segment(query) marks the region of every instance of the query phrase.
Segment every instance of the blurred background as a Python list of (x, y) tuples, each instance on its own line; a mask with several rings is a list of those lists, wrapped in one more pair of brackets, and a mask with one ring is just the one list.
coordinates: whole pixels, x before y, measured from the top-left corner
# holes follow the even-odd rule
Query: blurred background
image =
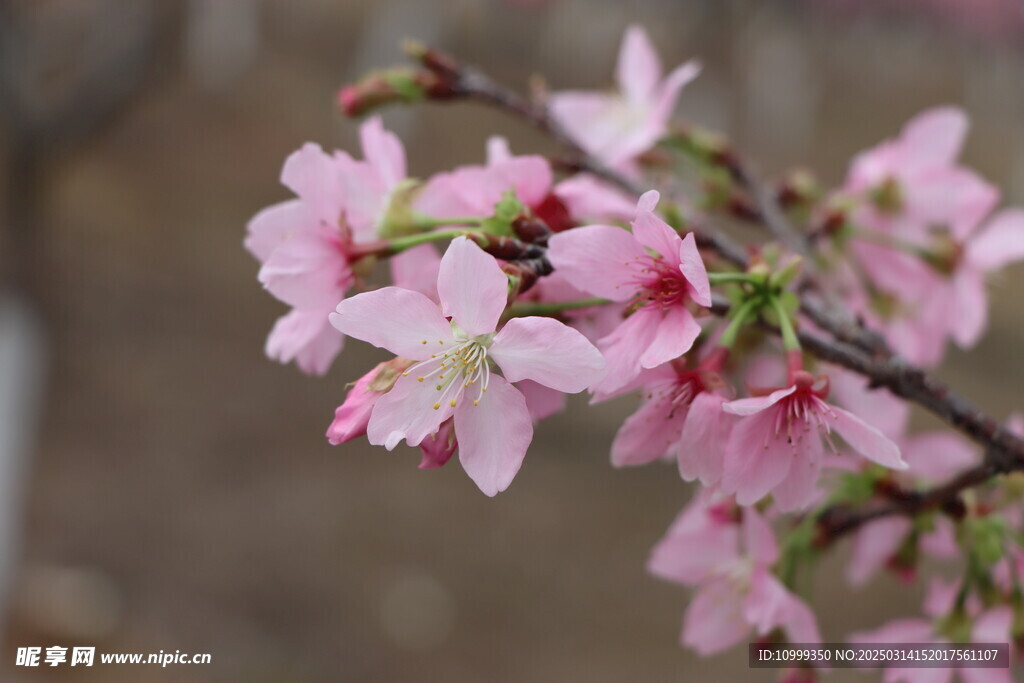
[[(399, 42), (407, 36), (441, 46), (520, 89), (538, 72), (555, 88), (609, 86), (620, 36), (630, 21), (647, 27), (668, 68), (698, 55), (706, 71), (681, 97), (680, 114), (730, 134), (769, 174), (809, 165), (828, 183), (841, 182), (850, 155), (894, 134), (910, 115), (935, 104), (960, 104), (975, 121), (964, 158), (1005, 190), (1006, 203), (1024, 203), (1024, 6), (1017, 0), (707, 0), (628, 2), (605, 0), (0, 0), (0, 507), (0, 606), (5, 624), (0, 681), (580, 681), (773, 680), (772, 671), (749, 672), (744, 649), (701, 661), (676, 644), (687, 592), (645, 575), (644, 560), (689, 495), (670, 467), (612, 471), (606, 453), (615, 428), (633, 406), (629, 399), (590, 410), (578, 399), (565, 414), (544, 423), (511, 490), (493, 500), (483, 497), (458, 466), (419, 472), (417, 450), (374, 450), (361, 441), (332, 449), (322, 435), (346, 389), (379, 355), (352, 342), (324, 380), (265, 359), (262, 340), (283, 308), (256, 283), (257, 265), (241, 247), (245, 223), (259, 208), (290, 196), (276, 181), (284, 157), (307, 140), (355, 151), (356, 123), (339, 118), (332, 103), (337, 87), (371, 68), (401, 61)], [(481, 160), (487, 135), (505, 133), (519, 152), (554, 150), (532, 131), (489, 110), (463, 105), (385, 112), (385, 122), (405, 140), (414, 176)], [(994, 284), (991, 332), (971, 356), (954, 353), (941, 374), (999, 418), (1023, 406), (1021, 267)], [(826, 640), (918, 610), (920, 592), (882, 576), (860, 593), (843, 585), (844, 548), (822, 565), (813, 590)], [(17, 646), (92, 645), (102, 652), (210, 652), (212, 665), (15, 668)], [(871, 676), (841, 671), (832, 680), (869, 680)]]

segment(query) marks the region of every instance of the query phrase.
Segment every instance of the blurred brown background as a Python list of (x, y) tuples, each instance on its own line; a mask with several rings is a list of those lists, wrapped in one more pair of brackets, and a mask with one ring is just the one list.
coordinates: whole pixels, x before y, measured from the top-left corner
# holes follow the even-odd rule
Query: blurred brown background
[[(442, 46), (518, 87), (539, 72), (556, 88), (609, 85), (620, 34), (633, 20), (647, 26), (668, 67), (699, 55), (706, 71), (681, 97), (681, 114), (730, 133), (769, 173), (809, 164), (828, 182), (840, 182), (851, 154), (895, 133), (906, 118), (932, 104), (961, 103), (975, 120), (965, 159), (1005, 189), (1007, 203), (1024, 203), (1024, 30), (1017, 0), (945, 2), (654, 1), (346, 0), (10, 0), (0, 3), (4, 203), (0, 221), (1, 333), (24, 340), (3, 382), (19, 398), (0, 422), (8, 447), (0, 522), (7, 615), (0, 681), (564, 681), (773, 680), (773, 672), (750, 673), (742, 649), (705, 662), (678, 648), (677, 637), (687, 592), (644, 575), (644, 559), (689, 494), (670, 467), (612, 471), (606, 449), (630, 401), (589, 409), (577, 399), (565, 415), (542, 424), (522, 471), (509, 491), (492, 500), (479, 493), (457, 464), (430, 473), (417, 470), (418, 452), (374, 450), (361, 441), (332, 449), (322, 435), (345, 388), (378, 354), (352, 342), (324, 380), (264, 359), (262, 341), (282, 308), (256, 284), (257, 265), (240, 246), (246, 220), (261, 207), (289, 196), (276, 180), (284, 156), (307, 140), (353, 150), (356, 124), (336, 116), (331, 100), (338, 86), (370, 68), (400, 61), (399, 41), (408, 35)], [(416, 176), (481, 159), (488, 134), (506, 133), (517, 151), (550, 150), (533, 132), (492, 112), (467, 105), (386, 112), (384, 121), (403, 137)], [(1022, 407), (1022, 268), (1016, 268), (994, 286), (991, 333), (972, 356), (954, 353), (942, 374), (999, 417)], [(827, 640), (917, 609), (920, 594), (883, 577), (859, 593), (844, 587), (841, 553), (821, 566), (814, 590)], [(14, 668), (17, 646), (94, 645), (102, 652), (210, 652), (211, 665)], [(45, 367), (37, 425), (30, 387)], [(833, 680), (871, 680), (847, 671)]]

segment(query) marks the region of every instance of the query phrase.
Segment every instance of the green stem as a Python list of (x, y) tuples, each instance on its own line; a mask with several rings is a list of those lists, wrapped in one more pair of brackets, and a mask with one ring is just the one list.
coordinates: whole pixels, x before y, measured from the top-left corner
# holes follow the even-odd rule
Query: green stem
[(711, 285), (717, 285), (729, 283), (754, 283), (751, 277), (748, 273), (732, 272), (711, 272), (706, 274)]
[(463, 229), (453, 229), (449, 230), (429, 232), (395, 238), (388, 241), (389, 247), (389, 251), (394, 254), (424, 244), (452, 239), (466, 234), (467, 230)]
[(442, 227), (453, 226), (478, 227), (482, 224), (482, 219), (478, 217), (462, 217), (436, 218), (422, 214), (416, 214), (414, 217), (414, 224), (418, 230), (431, 230)]
[(779, 320), (779, 325), (784, 347), (786, 351), (800, 350), (801, 346), (795, 332), (791, 318), (789, 314), (783, 306), (778, 296), (771, 296), (771, 302)]
[(529, 302), (523, 301), (517, 302), (507, 309), (504, 317), (551, 316), (563, 311), (586, 308), (608, 304), (610, 300), (599, 298), (587, 299), (563, 302)]
[(728, 325), (718, 341), (719, 346), (731, 349), (740, 330), (759, 306), (764, 302), (758, 295), (747, 299), (737, 308)]

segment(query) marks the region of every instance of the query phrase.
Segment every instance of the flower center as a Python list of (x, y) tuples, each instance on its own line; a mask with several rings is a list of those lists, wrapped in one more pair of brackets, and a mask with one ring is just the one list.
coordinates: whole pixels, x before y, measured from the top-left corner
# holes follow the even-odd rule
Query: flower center
[(835, 416), (828, 404), (816, 395), (812, 388), (798, 383), (797, 390), (783, 400), (777, 413), (774, 428), (774, 436), (779, 439), (784, 433), (786, 439), (795, 449), (800, 440), (811, 431), (818, 431), (834, 452), (836, 449), (828, 437), (832, 431), (827, 418)]
[(662, 310), (685, 303), (689, 293), (689, 283), (679, 268), (672, 266), (659, 256), (646, 255), (634, 259), (628, 263), (633, 272), (633, 278), (627, 282), (636, 287), (637, 291), (630, 305), (634, 310), (644, 307), (656, 307)]
[[(456, 342), (437, 354), (431, 354), (430, 358), (417, 363), (404, 372), (403, 376), (414, 375), (419, 382), (433, 382), (438, 393), (433, 409), (438, 411), (445, 402), (454, 408), (465, 391), (475, 385), (479, 385), (479, 390), (472, 404), (478, 405), (489, 384), (490, 372), (487, 354), (491, 334), (469, 339), (456, 338)], [(422, 344), (429, 344), (429, 340), (424, 340)]]

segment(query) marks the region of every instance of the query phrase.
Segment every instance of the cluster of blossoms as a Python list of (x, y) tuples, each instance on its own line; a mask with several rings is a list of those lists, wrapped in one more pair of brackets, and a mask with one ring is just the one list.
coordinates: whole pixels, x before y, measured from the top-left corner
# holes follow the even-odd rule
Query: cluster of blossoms
[[(622, 42), (615, 93), (553, 92), (545, 103), (552, 122), (590, 158), (642, 186), (672, 153), (689, 161), (705, 192), (688, 200), (650, 190), (635, 198), (585, 167), (559, 180), (545, 156), (515, 156), (501, 138), (488, 142), (486, 164), (464, 166), (421, 180), (408, 177), (402, 143), (374, 117), (361, 124), (362, 160), (308, 144), (286, 160), (281, 180), (297, 197), (262, 211), (249, 224), (246, 246), (260, 262), (259, 281), (292, 310), (277, 321), (266, 343), (269, 357), (324, 375), (349, 336), (393, 354), (353, 383), (326, 434), (334, 445), (362, 437), (391, 451), (403, 441), (421, 450), (421, 469), (443, 467), (455, 454), (474, 483), (489, 497), (507, 489), (523, 463), (536, 423), (563, 409), (566, 394), (588, 391), (594, 403), (640, 393), (640, 407), (622, 424), (609, 449), (614, 467), (668, 461), (683, 479), (702, 487), (651, 554), (650, 572), (697, 589), (684, 620), (682, 642), (706, 655), (746, 640), (820, 642), (816, 619), (795, 585), (823, 545), (815, 526), (828, 506), (851, 505), (943, 481), (979, 460), (980, 454), (951, 432), (908, 433), (908, 404), (859, 375), (804, 354), (797, 329), (814, 325), (800, 313), (796, 291), (806, 259), (772, 244), (749, 248), (749, 266), (741, 270), (699, 241), (691, 228), (707, 218), (744, 216), (741, 185), (722, 168), (729, 157), (719, 137), (671, 123), (676, 98), (700, 68), (690, 62), (665, 75), (645, 32), (634, 26)], [(912, 119), (898, 138), (856, 156), (843, 187), (824, 193), (805, 175), (778, 188), (782, 207), (806, 228), (823, 292), (848, 304), (910, 361), (926, 365), (938, 363), (948, 340), (970, 347), (985, 329), (985, 276), (1024, 256), (1024, 211), (994, 211), (998, 192), (956, 161), (967, 127), (964, 114), (946, 107)], [(975, 495), (955, 509), (882, 518), (859, 528), (847, 577), (858, 586), (884, 566), (906, 581), (916, 577), (920, 556), (971, 559), (957, 587), (934, 584), (923, 619), (896, 622), (855, 638), (877, 642), (1024, 638), (1019, 502), (1024, 489), (1016, 484), (991, 495)], [(431, 71), (389, 70), (343, 90), (338, 101), (354, 115), (387, 102), (452, 97), (459, 87), (444, 63)], [(381, 259), (389, 262), (392, 286), (370, 289), (368, 279)], [(787, 534), (779, 545), (773, 526)]]

